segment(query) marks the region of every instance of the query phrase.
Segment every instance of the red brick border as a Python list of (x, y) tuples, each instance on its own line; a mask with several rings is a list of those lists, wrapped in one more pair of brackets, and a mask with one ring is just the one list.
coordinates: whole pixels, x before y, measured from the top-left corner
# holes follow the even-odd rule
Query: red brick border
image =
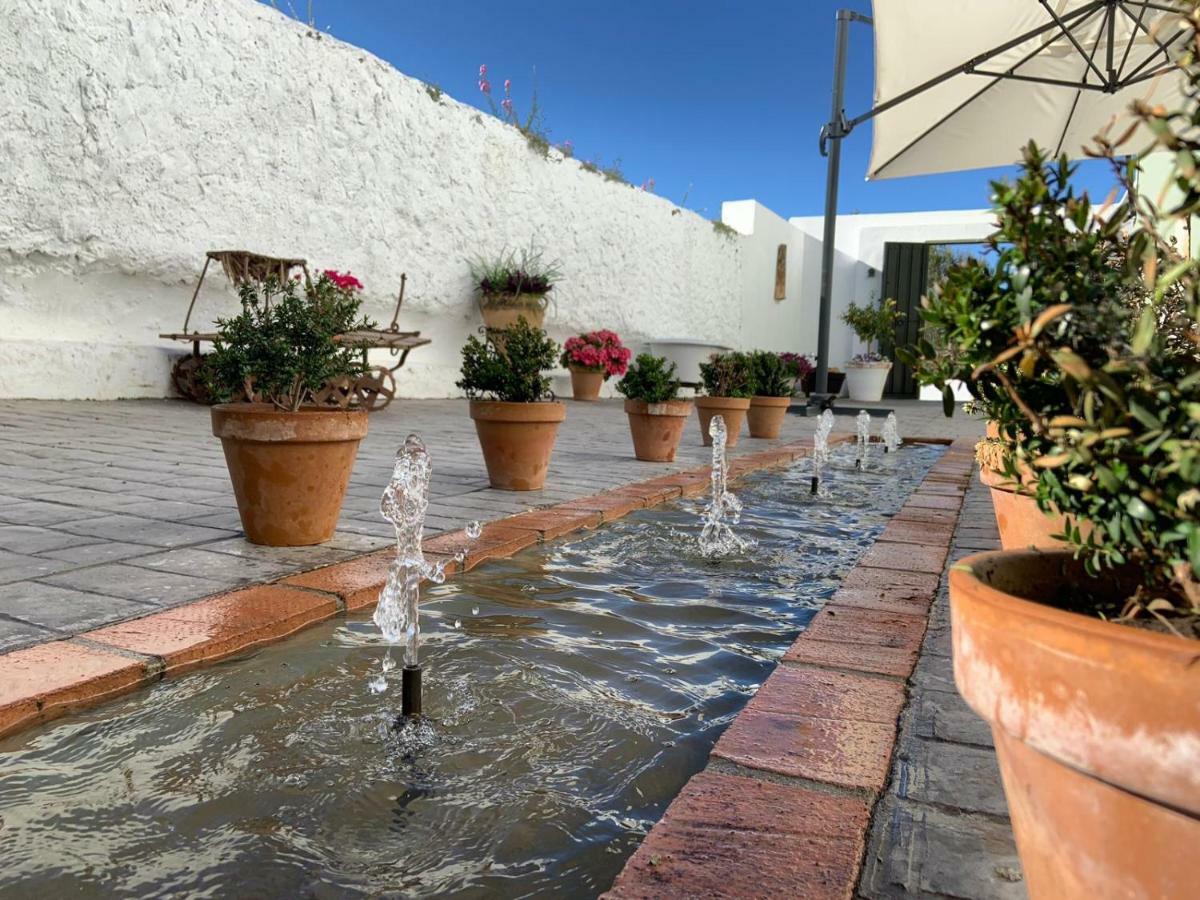
[[(90, 631), (73, 638), (50, 642), (0, 655), (0, 737), (131, 691), (164, 677), (174, 676), (282, 638), (335, 615), (375, 604), (394, 554), (383, 549), (325, 567), (201, 599), (159, 613)], [(601, 524), (670, 499), (702, 493), (710, 483), (709, 466), (681, 471), (487, 523), (479, 540), (469, 544), (462, 530), (436, 536), (423, 542), (427, 558), (445, 560), (447, 576), (468, 570), (488, 560), (508, 557), (532, 545)], [(811, 453), (809, 442), (800, 441), (735, 458), (730, 465), (731, 478), (788, 464)], [(469, 551), (461, 566), (450, 558), (465, 548)], [(830, 443), (844, 443), (850, 436), (838, 435)]]
[(605, 897), (620, 900), (649, 898), (730, 897), (850, 898), (857, 886), (872, 809), (889, 776), (900, 717), (907, 700), (907, 681), (913, 672), (973, 466), (973, 438), (954, 441), (915, 491), (715, 745), (707, 768), (693, 777), (628, 862)]

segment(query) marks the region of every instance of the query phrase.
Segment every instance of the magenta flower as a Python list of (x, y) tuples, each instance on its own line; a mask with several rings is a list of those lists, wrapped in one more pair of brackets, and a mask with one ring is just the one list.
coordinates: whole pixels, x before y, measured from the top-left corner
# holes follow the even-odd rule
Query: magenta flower
[(479, 82), (479, 88), (482, 93), (486, 94), (490, 94), (491, 88), (490, 82), (485, 79), (481, 79)]

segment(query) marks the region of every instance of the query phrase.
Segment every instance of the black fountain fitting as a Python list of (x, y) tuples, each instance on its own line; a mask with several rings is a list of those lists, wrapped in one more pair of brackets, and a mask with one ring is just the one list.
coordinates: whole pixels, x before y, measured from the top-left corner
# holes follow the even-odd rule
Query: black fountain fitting
[(811, 478), (811, 493), (815, 495), (819, 490), (819, 476), (813, 475)]
[(421, 667), (416, 665), (405, 665), (402, 670), (402, 689), (401, 693), (402, 709), (402, 717), (406, 719), (420, 717), (422, 713)]

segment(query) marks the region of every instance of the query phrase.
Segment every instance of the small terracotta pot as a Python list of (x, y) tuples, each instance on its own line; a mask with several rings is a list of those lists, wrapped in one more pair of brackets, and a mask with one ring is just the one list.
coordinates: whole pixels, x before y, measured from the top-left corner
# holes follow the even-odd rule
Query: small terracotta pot
[(751, 401), (747, 416), (750, 438), (777, 439), (792, 401), (792, 397), (754, 396)]
[(573, 399), (577, 401), (594, 401), (598, 399), (604, 380), (604, 370), (590, 370), (570, 365), (569, 369), (572, 383)]
[(1197, 874), (1192, 850), (1200, 844), (1200, 666), (1200, 642), (1113, 623), (1060, 609), (1087, 594), (1122, 600), (1139, 581), (1136, 570), (1090, 579), (1069, 551), (1024, 551), (975, 554), (952, 567), (949, 574), (955, 681), (966, 702), (991, 725), (1028, 894), (1034, 900), (1091, 900), (1102, 897), (1194, 897)]
[(712, 441), (709, 432), (709, 425), (714, 415), (722, 415), (726, 426), (727, 436), (726, 446), (732, 447), (737, 445), (739, 434), (750, 406), (750, 398), (744, 398), (697, 396), (695, 400), (704, 446), (711, 446)]
[(470, 411), (484, 456), (491, 487), (502, 490), (528, 491), (541, 489), (544, 485), (559, 425), (565, 418), (565, 406), (560, 402), (513, 403), (507, 402), (471, 400)]
[(530, 326), (539, 329), (543, 327), (547, 302), (544, 294), (521, 293), (513, 295), (484, 295), (480, 297), (479, 303), (485, 326), (490, 331), (499, 331), (507, 329), (517, 324), (523, 316)]
[(243, 528), (249, 542), (272, 546), (301, 546), (322, 543), (333, 536), (359, 445), (369, 426), (366, 410), (331, 410), (306, 407), (295, 413), (280, 411), (267, 404), (219, 404), (211, 409), (212, 433), (221, 440)]
[[(1064, 533), (1067, 522), (1067, 516), (1043, 513), (1032, 496), (1008, 478), (982, 465), (979, 472), (980, 482), (989, 487), (1003, 550), (1041, 549), (1054, 550), (1065, 548), (1064, 542), (1052, 536)], [(1080, 529), (1086, 535), (1090, 530), (1090, 523), (1080, 522)]]
[(644, 401), (627, 399), (624, 403), (624, 408), (628, 416), (635, 455), (638, 460), (656, 462), (670, 462), (674, 460), (686, 421), (691, 414), (693, 403), (689, 400), (676, 400), (653, 404)]

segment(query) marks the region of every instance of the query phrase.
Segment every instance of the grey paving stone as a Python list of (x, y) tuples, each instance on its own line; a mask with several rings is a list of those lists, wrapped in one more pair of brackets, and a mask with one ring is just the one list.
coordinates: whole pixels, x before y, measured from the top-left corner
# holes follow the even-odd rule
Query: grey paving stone
[(33, 555), (88, 543), (92, 539), (66, 532), (44, 527), (0, 524), (0, 550), (7, 551), (12, 553)]
[(991, 747), (993, 743), (990, 726), (972, 710), (958, 694), (935, 691), (924, 691), (914, 702), (911, 711), (913, 732), (917, 737), (984, 747)]
[(873, 831), (858, 895), (875, 900), (892, 900), (909, 897), (968, 898), (972, 900), (1022, 900), (1026, 893), (1010, 828), (1006, 823), (981, 815), (947, 812), (931, 807), (904, 801), (888, 796), (876, 812)]
[(124, 515), (108, 515), (61, 525), (62, 529), (78, 534), (119, 541), (141, 543), (159, 547), (171, 547), (216, 540), (229, 536), (228, 531)]
[(994, 750), (943, 741), (927, 740), (908, 735), (902, 738), (898, 758), (897, 778), (899, 783), (896, 793), (902, 799), (1006, 818), (1008, 812)]
[(70, 634), (74, 634), (105, 624), (151, 613), (157, 608), (150, 604), (64, 588), (37, 582), (25, 582), (0, 586), (0, 614), (37, 626)]
[(55, 573), (71, 567), (69, 563), (51, 558), (21, 554), (0, 550), (0, 584), (4, 584)]
[(152, 570), (194, 576), (224, 583), (242, 583), (273, 580), (291, 571), (293, 566), (283, 560), (275, 560), (217, 552), (194, 547), (180, 548), (127, 560), (127, 564)]
[(64, 504), (38, 500), (25, 500), (20, 498), (0, 496), (0, 522), (8, 524), (32, 526), (57, 526), (105, 516), (107, 511), (100, 509), (89, 510)]
[(27, 646), (62, 637), (61, 634), (24, 622), (8, 619), (0, 616), (0, 652), (7, 652)]
[(113, 562), (155, 552), (158, 548), (143, 544), (135, 544), (118, 541), (102, 541), (92, 536), (80, 536), (80, 539), (93, 542), (59, 550), (46, 551), (40, 555), (47, 557), (62, 560), (82, 566), (106, 562)]
[(325, 545), (310, 547), (267, 547), (255, 545), (238, 536), (203, 544), (199, 549), (214, 552), (284, 563), (298, 570), (314, 568), (351, 558), (357, 554), (354, 552)]
[(150, 570), (122, 563), (108, 563), (49, 576), (41, 581), (56, 586), (103, 594), (120, 598), (137, 600), (160, 607), (167, 607), (228, 589), (234, 582)]

